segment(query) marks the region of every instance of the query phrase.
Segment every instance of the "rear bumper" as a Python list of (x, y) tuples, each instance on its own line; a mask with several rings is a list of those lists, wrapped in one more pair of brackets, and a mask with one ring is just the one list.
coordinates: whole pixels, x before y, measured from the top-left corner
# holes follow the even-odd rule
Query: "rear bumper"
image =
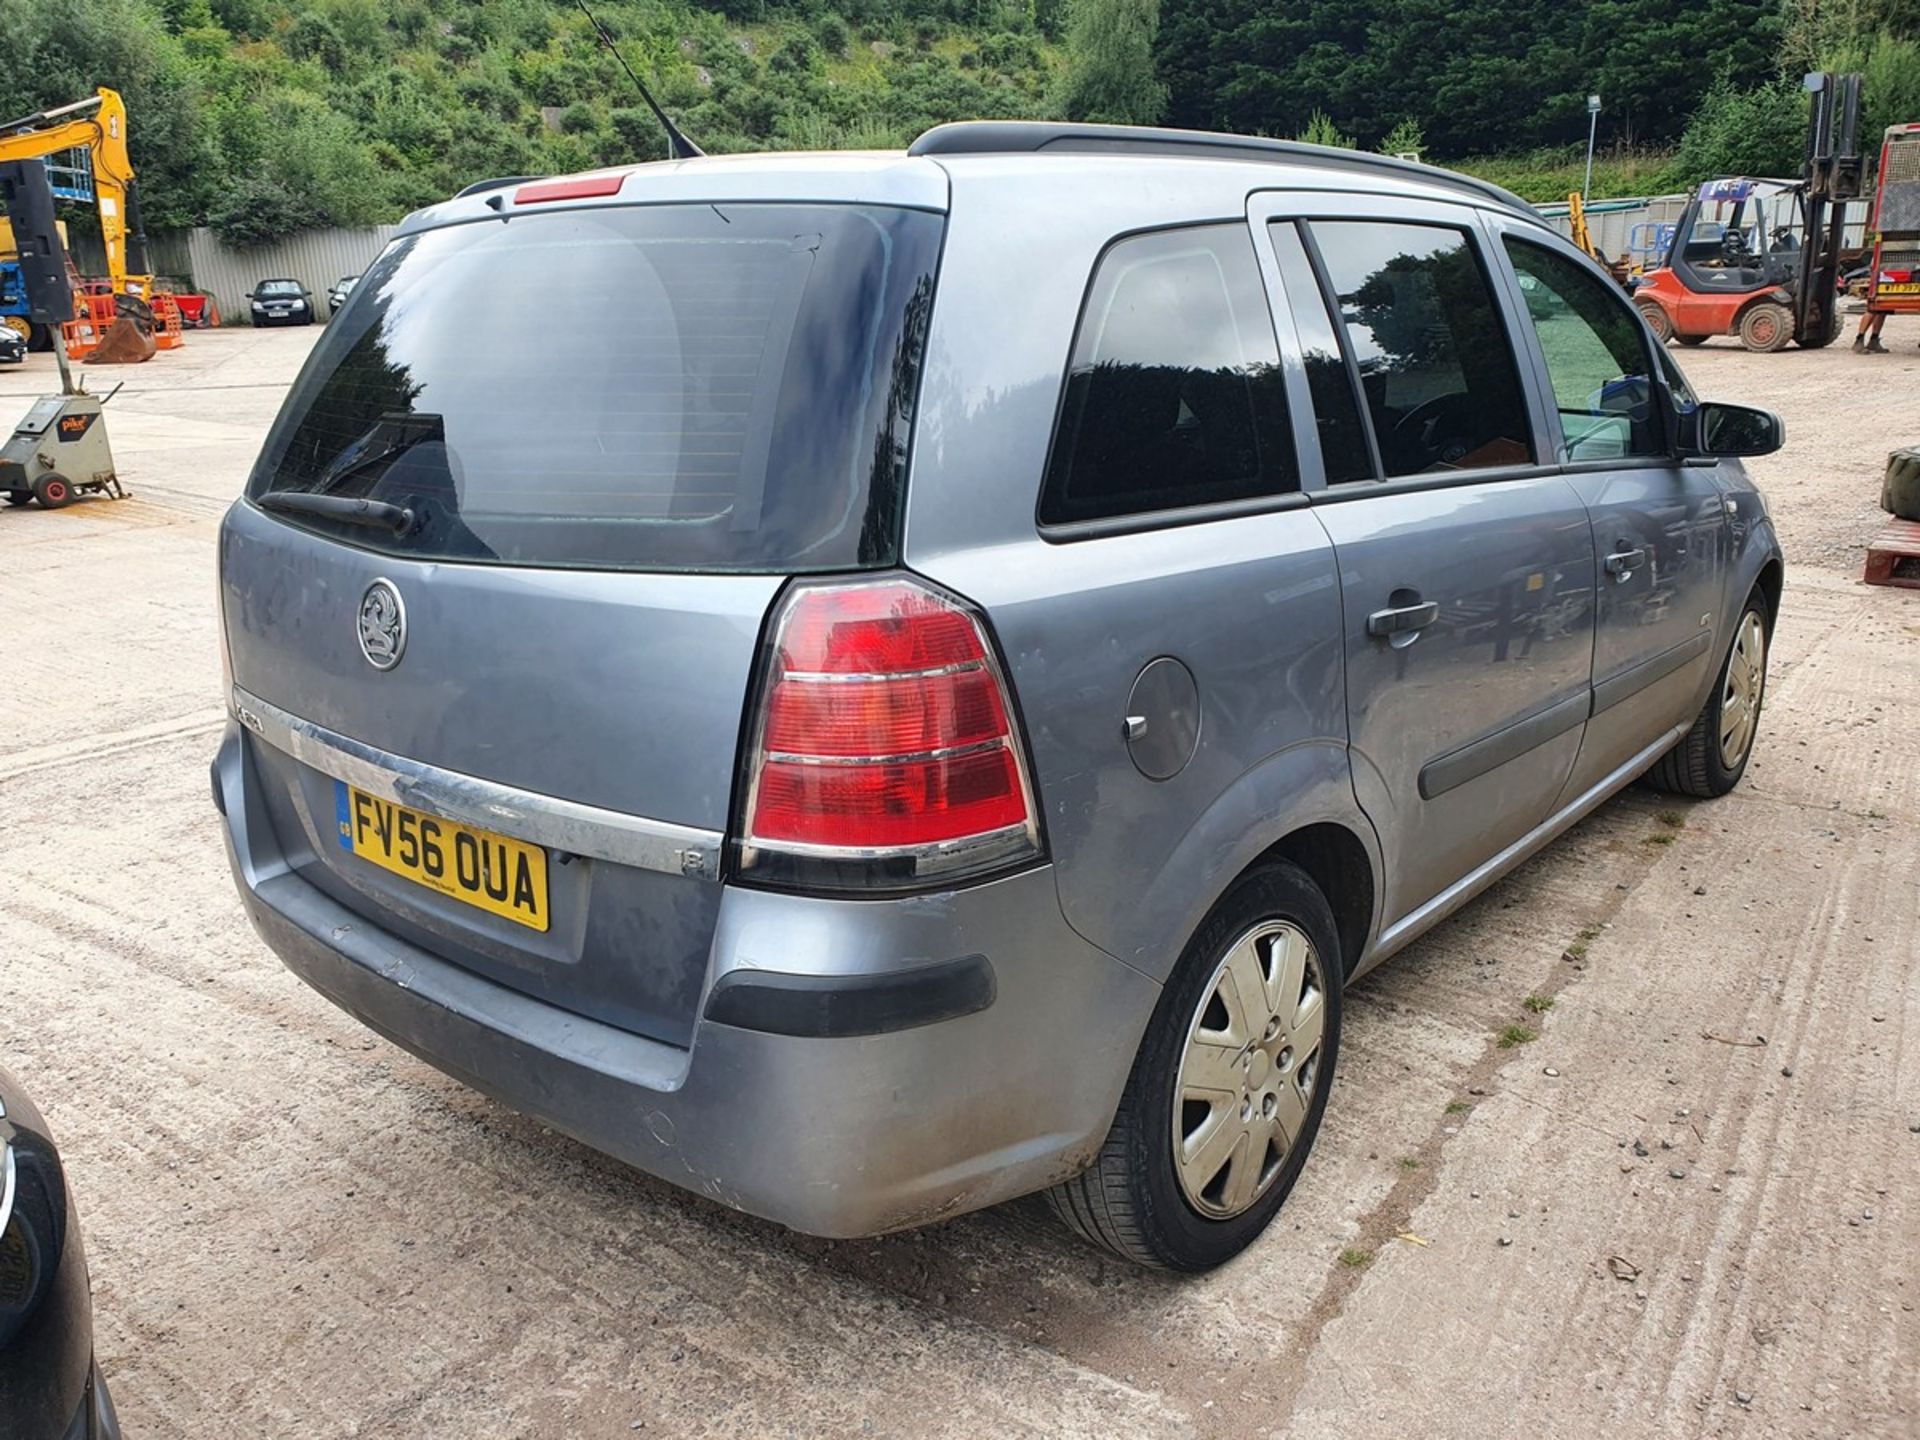
[(830, 901), (729, 887), (721, 907), (699, 1019), (687, 1049), (648, 1039), (495, 983), (389, 935), (303, 880), (283, 859), (250, 779), (249, 736), (229, 724), (212, 776), (237, 883), (252, 923), (293, 973), (387, 1038), (470, 1085), (644, 1171), (725, 1204), (811, 1234), (847, 1238), (927, 1223), (1039, 1189), (1084, 1167), (1107, 1132), (1158, 986), (1080, 938), (1064, 921), (1050, 868), (950, 894), (868, 901)]

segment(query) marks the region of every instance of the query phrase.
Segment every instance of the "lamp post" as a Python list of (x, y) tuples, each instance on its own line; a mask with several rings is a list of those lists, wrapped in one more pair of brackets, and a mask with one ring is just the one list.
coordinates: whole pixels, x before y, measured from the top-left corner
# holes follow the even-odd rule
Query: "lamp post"
[(1596, 93), (1587, 95), (1587, 106), (1590, 121), (1585, 173), (1581, 196), (1583, 203), (1587, 198), (1590, 190), (1597, 120), (1601, 107), (1601, 97)]

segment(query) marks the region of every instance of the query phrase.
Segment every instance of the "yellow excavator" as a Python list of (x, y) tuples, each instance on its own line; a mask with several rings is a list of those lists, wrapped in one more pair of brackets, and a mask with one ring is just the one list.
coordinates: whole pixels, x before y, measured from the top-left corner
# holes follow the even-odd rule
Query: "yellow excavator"
[[(128, 116), (121, 95), (102, 86), (93, 97), (0, 124), (0, 162), (40, 159), (70, 151), (80, 152), (88, 159), (85, 169), (66, 173), (75, 188), (55, 187), (55, 192), (68, 198), (85, 198), (88, 191), (97, 207), (107, 263), (107, 277), (117, 312), (150, 340), (153, 328), (151, 303), (154, 292), (128, 149)], [(0, 251), (13, 251), (10, 229), (0, 237)], [(16, 325), (0, 304), (0, 322)]]
[(1567, 200), (1572, 242), (1606, 270), (1623, 289), (1629, 287), (1630, 267), (1625, 260), (1610, 260), (1593, 240), (1587, 222), (1584, 198), (1580, 191), (1571, 191)]

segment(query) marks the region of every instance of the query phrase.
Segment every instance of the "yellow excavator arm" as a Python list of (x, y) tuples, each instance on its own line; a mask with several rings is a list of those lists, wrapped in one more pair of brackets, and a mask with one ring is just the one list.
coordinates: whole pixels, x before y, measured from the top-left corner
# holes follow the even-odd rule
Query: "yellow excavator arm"
[[(95, 193), (113, 292), (147, 300), (152, 292), (152, 276), (147, 272), (143, 237), (132, 209), (134, 172), (128, 153), (128, 124), (125, 104), (118, 92), (102, 86), (94, 97), (16, 120), (0, 127), (0, 162), (41, 158), (76, 148), (90, 152)], [(129, 238), (135, 243), (130, 261)]]

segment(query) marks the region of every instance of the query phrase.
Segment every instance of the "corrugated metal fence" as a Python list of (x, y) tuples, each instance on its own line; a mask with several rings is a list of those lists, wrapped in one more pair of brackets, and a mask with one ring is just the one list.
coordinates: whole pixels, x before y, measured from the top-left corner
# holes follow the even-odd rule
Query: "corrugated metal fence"
[(226, 246), (208, 227), (160, 235), (152, 238), (151, 257), (155, 273), (191, 285), (192, 289), (214, 296), (225, 322), (244, 322), (248, 313), (246, 295), (264, 278), (294, 278), (313, 292), (324, 316), (326, 290), (340, 277), (360, 274), (384, 248), (396, 227), (382, 226), (364, 229), (321, 229), (304, 231), (280, 242), (242, 249)]
[[(1627, 258), (1637, 265), (1651, 267), (1662, 263), (1672, 231), (1690, 196), (1684, 194), (1595, 202), (1586, 207), (1589, 234), (1601, 253), (1613, 259)], [(1864, 198), (1848, 202), (1844, 245), (1863, 246), (1871, 209), (1871, 200)], [(1537, 207), (1557, 231), (1571, 239), (1571, 226), (1565, 203)]]

